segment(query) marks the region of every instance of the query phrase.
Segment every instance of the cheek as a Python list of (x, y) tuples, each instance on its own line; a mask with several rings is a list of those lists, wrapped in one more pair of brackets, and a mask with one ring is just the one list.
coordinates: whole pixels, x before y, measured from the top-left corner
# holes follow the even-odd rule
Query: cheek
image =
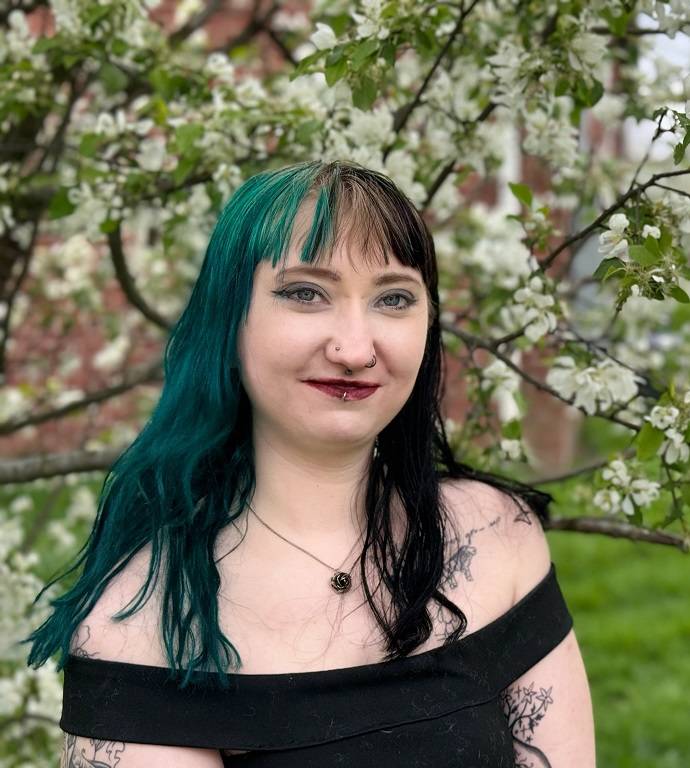
[(397, 334), (392, 333), (387, 336), (384, 343), (389, 368), (396, 374), (402, 377), (414, 377), (418, 371), (423, 358), (426, 344), (426, 326), (416, 331)]

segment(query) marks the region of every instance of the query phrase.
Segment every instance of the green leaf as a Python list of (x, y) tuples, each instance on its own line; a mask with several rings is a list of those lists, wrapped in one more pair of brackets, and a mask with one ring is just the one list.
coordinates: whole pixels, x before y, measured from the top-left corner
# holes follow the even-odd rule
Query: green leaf
[(325, 52), (318, 50), (300, 60), (290, 74), (288, 79), (291, 81), (301, 75), (305, 74), (310, 71), (311, 65), (320, 60)]
[(48, 207), (48, 217), (51, 219), (56, 219), (65, 217), (73, 213), (76, 207), (68, 198), (68, 190), (62, 187), (52, 198)]
[(111, 9), (110, 5), (101, 5), (98, 3), (93, 3), (85, 6), (86, 11), (84, 17), (86, 24), (93, 24), (105, 17), (110, 13)]
[(594, 79), (591, 84), (587, 84), (584, 79), (580, 78), (576, 81), (575, 96), (582, 106), (591, 107), (595, 105), (603, 96), (604, 90), (602, 83)]
[(311, 141), (311, 137), (322, 127), (322, 123), (319, 120), (314, 119), (308, 120), (298, 125), (294, 133), (296, 144), (303, 145), (308, 145)]
[(570, 89), (570, 84), (569, 80), (565, 77), (559, 77), (556, 83), (554, 94), (556, 97), (564, 95), (568, 93)]
[(116, 38), (111, 45), (111, 51), (117, 56), (123, 56), (129, 50), (129, 46), (127, 45), (126, 41), (121, 38)]
[(394, 45), (390, 39), (387, 39), (384, 44), (381, 51), (381, 55), (384, 59), (388, 65), (392, 67), (395, 64), (397, 47)]
[(175, 129), (175, 134), (177, 145), (181, 153), (186, 154), (193, 150), (196, 142), (204, 134), (204, 129), (203, 125), (195, 123), (192, 123), (179, 126)]
[(363, 111), (370, 109), (377, 95), (377, 85), (371, 78), (364, 76), (359, 81), (352, 91), (352, 97), (353, 105)]
[(528, 208), (531, 208), (533, 197), (531, 189), (526, 184), (509, 182), (509, 186), (514, 196)]
[(648, 250), (646, 246), (640, 245), (631, 245), (628, 250), (630, 258), (640, 265), (649, 266), (658, 263), (660, 260), (660, 255), (655, 254)]
[(624, 263), (619, 258), (614, 257), (612, 258), (604, 259), (598, 266), (593, 275), (594, 278), (604, 281), (617, 271), (623, 271), (625, 267)]
[(357, 45), (351, 55), (350, 60), (351, 68), (355, 71), (359, 71), (364, 64), (371, 58), (375, 56), (379, 50), (380, 44), (377, 39), (367, 39)]
[(329, 25), (333, 30), (337, 38), (344, 35), (352, 21), (351, 17), (349, 13), (339, 13), (341, 14), (327, 15), (323, 16), (320, 20)]
[(605, 19), (612, 33), (617, 36), (622, 37), (626, 34), (628, 24), (632, 13), (623, 11), (618, 15), (614, 15), (613, 11), (609, 9), (604, 9), (600, 11), (600, 15)]
[(32, 53), (36, 54), (49, 52), (54, 49), (59, 49), (64, 42), (58, 36), (54, 36), (50, 37), (40, 37), (32, 47)]
[(180, 185), (194, 169), (198, 163), (198, 156), (196, 154), (183, 157), (179, 160), (178, 164), (172, 173), (173, 180), (176, 185)]
[(668, 294), (678, 302), (683, 304), (690, 303), (690, 297), (679, 285), (675, 284), (671, 284), (668, 288)]
[(658, 242), (661, 253), (665, 253), (671, 246), (672, 242), (672, 236), (668, 229), (662, 226), (660, 228), (661, 232), (661, 236)]
[(508, 439), (520, 439), (522, 431), (521, 421), (518, 419), (512, 419), (502, 425), (501, 431), (503, 436)]
[(338, 81), (344, 77), (347, 71), (347, 59), (343, 57), (334, 63), (329, 65), (327, 64), (324, 71), (327, 84), (329, 87), (333, 87)]
[(106, 92), (110, 95), (116, 94), (122, 92), (125, 88), (128, 82), (127, 76), (118, 68), (107, 62), (105, 62), (100, 69), (99, 76), (105, 87)]
[(661, 258), (662, 252), (658, 240), (650, 235), (645, 238), (644, 247), (653, 254)]
[(112, 233), (118, 228), (119, 224), (118, 220), (107, 219), (101, 223), (99, 227), (100, 231), (106, 234)]
[(92, 133), (87, 133), (82, 136), (79, 147), (79, 153), (85, 157), (93, 158), (94, 157), (102, 141), (102, 137), (98, 134)]
[(637, 458), (643, 461), (653, 458), (663, 442), (665, 438), (664, 432), (656, 428), (650, 422), (646, 421), (635, 438)]
[(413, 43), (415, 47), (424, 57), (429, 56), (434, 52), (437, 46), (436, 40), (430, 32), (420, 27), (416, 27), (414, 30), (414, 38)]
[(690, 134), (686, 134), (682, 142), (678, 144), (674, 147), (673, 155), (674, 159), (674, 164), (677, 165), (683, 161), (688, 142), (690, 138)]

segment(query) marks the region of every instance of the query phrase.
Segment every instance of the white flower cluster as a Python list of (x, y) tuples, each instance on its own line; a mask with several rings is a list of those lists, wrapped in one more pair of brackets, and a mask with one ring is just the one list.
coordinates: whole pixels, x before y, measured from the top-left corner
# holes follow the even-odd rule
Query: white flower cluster
[(671, 39), (674, 39), (676, 33), (685, 25), (690, 17), (690, 0), (640, 0), (637, 5), (637, 10), (648, 15), (658, 23), (660, 29), (663, 29)]
[(554, 167), (557, 181), (567, 178), (576, 178), (580, 176), (582, 161), (579, 146), (579, 130), (571, 124), (569, 115), (572, 109), (572, 99), (567, 96), (545, 98), (538, 107), (530, 111), (523, 111), (526, 133), (523, 145), (525, 150), (532, 155), (544, 158)]
[(0, 661), (20, 661), (25, 658), (25, 646), (19, 644), (19, 640), (27, 636), (33, 628), (38, 614), (45, 610), (45, 603), (41, 603), (41, 608), (38, 612), (31, 606), (36, 595), (43, 586), (42, 582), (32, 571), (38, 561), (38, 555), (34, 552), (24, 554), (18, 550), (24, 536), (19, 513), (0, 508)]
[(609, 409), (614, 403), (625, 403), (638, 393), (637, 377), (634, 372), (610, 359), (606, 359), (586, 368), (578, 368), (571, 356), (560, 356), (555, 359), (546, 377), (546, 383), (562, 397), (569, 400), (574, 396), (573, 406), (581, 408), (589, 415)]
[(7, 16), (7, 27), (0, 29), (0, 64), (9, 61), (30, 61), (33, 69), (45, 71), (49, 68), (45, 54), (36, 54), (32, 52), (35, 41), (31, 33), (25, 13), (21, 10), (15, 8)]
[(493, 286), (514, 290), (538, 267), (536, 260), (521, 241), (523, 234), (519, 223), (505, 217), (505, 212), (487, 208), (484, 203), (475, 203), (472, 207), (473, 217), (482, 228), (481, 236), (474, 239), (472, 248), (453, 256), (460, 261), (463, 266), (472, 268), (473, 278), (479, 287), (489, 289)]
[(51, 0), (50, 3), (57, 31), (73, 38), (81, 39), (102, 40), (107, 43), (119, 36), (132, 48), (144, 48), (148, 43), (149, 33), (157, 31), (154, 24), (148, 20), (148, 11), (159, 4), (159, 0), (99, 0), (98, 4), (109, 9), (108, 13), (93, 20), (93, 16), (89, 12), (93, 5), (92, 0)]
[(625, 462), (619, 459), (614, 459), (602, 472), (602, 477), (607, 482), (609, 487), (597, 491), (593, 498), (593, 503), (603, 511), (609, 514), (614, 514), (620, 511), (629, 516), (633, 515), (636, 507), (645, 507), (660, 496), (660, 484), (643, 477), (633, 478)]
[(520, 461), (525, 457), (521, 440), (509, 439), (503, 438), (500, 442), (500, 451), (504, 457), (512, 461)]
[(568, 59), (572, 68), (582, 72), (586, 75), (590, 75), (601, 81), (603, 77), (603, 66), (606, 61), (608, 52), (608, 40), (606, 36), (585, 31), (579, 31), (572, 38), (570, 42), (571, 47), (568, 51)]
[[(520, 376), (502, 360), (496, 359), (481, 370), (481, 383), (480, 388), (485, 391), (491, 391), (491, 396), (497, 407), (499, 420), (504, 423), (519, 418), (522, 414), (514, 395), (520, 388)], [(511, 361), (518, 364), (520, 353), (518, 349), (514, 354), (515, 358)]]
[[(657, 455), (662, 456), (667, 463), (686, 463), (690, 457), (690, 447), (685, 440), (684, 435), (690, 421), (688, 414), (682, 415), (679, 409), (672, 405), (667, 406), (655, 405), (650, 413), (644, 417), (652, 426), (664, 432), (665, 439), (657, 451)], [(690, 407), (690, 391), (684, 395), (684, 403)]]
[[(356, 32), (356, 39), (360, 39), (375, 36), (380, 40), (386, 39), (390, 35), (390, 30), (385, 24), (381, 17), (381, 12), (384, 4), (383, 0), (361, 0), (359, 4), (359, 8), (363, 13), (353, 11), (351, 15), (357, 25)], [(405, 5), (404, 1), (401, 5)]]
[(554, 331), (557, 326), (557, 317), (550, 309), (556, 303), (552, 294), (546, 292), (546, 286), (544, 280), (538, 276), (534, 276), (529, 279), (528, 284), (517, 289), (513, 296), (513, 303), (501, 308), (499, 314), (502, 324), (507, 330), (514, 331), (526, 326), (525, 335), (530, 341), (535, 342), (546, 334)]
[(321, 153), (324, 160), (348, 159), (388, 175), (414, 203), (420, 205), (426, 197), (425, 187), (415, 179), (417, 164), (413, 151), (408, 147), (396, 149), (389, 153), (385, 161), (382, 160), (383, 148), (394, 141), (393, 118), (390, 107), (381, 105), (369, 111), (365, 111), (354, 108), (349, 109), (342, 122), (332, 122)]
[(22, 666), (15, 668), (13, 672), (0, 680), (0, 716), (8, 721), (3, 728), (3, 752), (11, 757), (0, 758), (0, 766), (6, 768), (39, 768), (50, 763), (52, 757), (59, 752), (64, 736), (58, 725), (61, 709), (63, 688), (55, 661), (49, 659), (45, 664), (36, 670)]

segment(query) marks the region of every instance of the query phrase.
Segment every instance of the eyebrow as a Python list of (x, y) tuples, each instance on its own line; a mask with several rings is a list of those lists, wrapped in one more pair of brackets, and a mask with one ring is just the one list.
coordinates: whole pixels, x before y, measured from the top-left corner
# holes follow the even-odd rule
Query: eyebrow
[[(302, 273), (324, 278), (336, 282), (341, 282), (341, 275), (336, 271), (328, 269), (316, 267), (294, 267), (281, 270), (278, 275), (278, 280), (284, 280), (287, 275), (298, 273)], [(416, 278), (406, 273), (394, 272), (389, 272), (380, 275), (374, 279), (373, 283), (377, 286), (404, 281), (413, 283), (421, 287), (420, 281)]]

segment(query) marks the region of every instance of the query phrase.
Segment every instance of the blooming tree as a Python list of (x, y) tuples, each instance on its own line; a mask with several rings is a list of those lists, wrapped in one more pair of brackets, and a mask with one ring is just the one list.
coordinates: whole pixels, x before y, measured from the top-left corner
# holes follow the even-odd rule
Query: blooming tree
[[(448, 420), (455, 448), (472, 463), (507, 472), (538, 468), (522, 430), (527, 405), (520, 387), (531, 386), (599, 425), (617, 447), (602, 458), (561, 478), (534, 476), (534, 483), (571, 482), (594, 513), (586, 517), (553, 517), (553, 528), (599, 532), (690, 548), (690, 386), (690, 300), (688, 296), (690, 217), (686, 148), (690, 141), (690, 74), (655, 55), (654, 39), (679, 40), (690, 26), (690, 1), (616, 0), (458, 0), (449, 3), (418, 0), (322, 0), (299, 11), (254, 1), (244, 31), (214, 44), (209, 34), (222, 1), (176, 3), (173, 19), (165, 18), (155, 0), (26, 0), (0, 3), (0, 374), (0, 431), (10, 437), (131, 393), (146, 413), (162, 376), (161, 360), (130, 366), (134, 340), (160, 350), (196, 276), (210, 230), (225, 200), (250, 174), (309, 158), (350, 159), (388, 174), (423, 211), (435, 236), (441, 271), (442, 325), (448, 352), (461, 358), (471, 407), (462, 425)], [(36, 503), (32, 490), (65, 489), (69, 497), (65, 520), (37, 519), (60, 565), (95, 514), (94, 482), (138, 431), (135, 419), (87, 439), (79, 450), (23, 457), (0, 465), (7, 501), (0, 509), (0, 598), (5, 644), (0, 650), (0, 767), (42, 765), (59, 750), (59, 679), (50, 666), (27, 671), (18, 641), (42, 618), (30, 601), (44, 582), (22, 522)], [(14, 360), (15, 339), (25, 325), (69, 327), (77, 315), (107, 328), (107, 339), (91, 361), (112, 383), (92, 392), (68, 386), (65, 379), (81, 363), (69, 344), (49, 377), (39, 377), (36, 360)], [(641, 156), (611, 151), (624, 125), (654, 126)], [(505, 170), (515, 148), (548, 171), (549, 184), (539, 186)], [(258, 38), (266, 35), (283, 58), (278, 68), (261, 67)], [(501, 203), (489, 208), (477, 191), (480, 180), (493, 180)], [(115, 283), (127, 305), (113, 309), (103, 298)], [(548, 372), (539, 378), (527, 363), (536, 353)], [(609, 141), (584, 142), (595, 123)], [(490, 427), (492, 440), (476, 441)]]

